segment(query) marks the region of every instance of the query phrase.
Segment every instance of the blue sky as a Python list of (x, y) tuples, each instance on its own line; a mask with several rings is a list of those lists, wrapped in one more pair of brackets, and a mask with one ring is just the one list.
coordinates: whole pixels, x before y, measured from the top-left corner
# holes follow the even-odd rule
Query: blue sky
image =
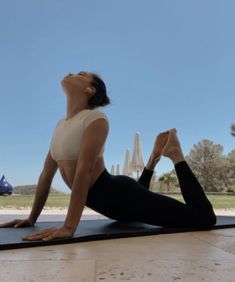
[[(235, 121), (235, 40), (234, 36), (235, 16), (235, 2), (231, 0), (222, 1), (214, 0), (138, 0), (79, 0), (10, 0), (1, 2), (0, 17), (0, 101), (1, 105), (0, 174), (5, 174), (8, 180), (14, 185), (32, 184), (37, 182), (46, 155), (49, 149), (53, 131), (58, 120), (66, 115), (66, 101), (60, 85), (60, 80), (69, 72), (76, 72), (83, 70), (98, 72), (106, 82), (112, 102), (111, 106), (103, 109), (110, 121), (110, 132), (106, 145), (105, 160), (108, 171), (113, 163), (123, 165), (125, 150), (133, 147), (135, 131), (140, 131), (144, 158), (146, 162), (157, 132), (176, 126), (185, 155), (194, 145), (203, 139), (211, 139), (214, 143), (223, 145), (225, 154), (235, 148), (235, 139), (230, 134), (230, 124)], [(163, 159), (156, 171), (158, 175), (173, 168), (168, 159)], [(58, 173), (52, 185), (59, 189), (67, 191)]]

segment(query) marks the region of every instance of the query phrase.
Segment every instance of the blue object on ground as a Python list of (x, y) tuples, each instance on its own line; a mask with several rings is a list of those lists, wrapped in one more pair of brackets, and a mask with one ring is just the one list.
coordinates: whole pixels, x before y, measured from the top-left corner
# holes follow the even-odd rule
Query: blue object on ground
[(4, 175), (3, 175), (0, 181), (0, 195), (11, 195), (13, 191), (13, 188), (11, 184), (7, 182), (7, 181)]

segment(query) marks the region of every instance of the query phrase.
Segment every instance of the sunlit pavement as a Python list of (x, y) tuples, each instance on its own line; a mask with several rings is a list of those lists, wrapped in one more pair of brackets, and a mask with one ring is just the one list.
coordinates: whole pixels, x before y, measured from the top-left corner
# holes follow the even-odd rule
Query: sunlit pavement
[[(20, 249), (5, 251), (0, 251), (0, 282), (54, 281), (58, 282), (71, 281), (85, 282), (98, 281), (126, 281), (145, 282), (184, 281), (188, 282), (193, 281), (229, 281), (234, 282), (235, 272), (235, 229), (223, 229), (211, 231), (171, 234), (98, 241), (24, 249)], [(55, 220), (55, 216), (51, 215), (43, 215), (40, 220)], [(98, 215), (86, 215), (87, 219), (91, 219), (98, 218)], [(63, 220), (64, 215), (59, 215), (56, 220)], [(10, 215), (8, 219), (14, 216)], [(3, 221), (2, 214), (1, 221)]]

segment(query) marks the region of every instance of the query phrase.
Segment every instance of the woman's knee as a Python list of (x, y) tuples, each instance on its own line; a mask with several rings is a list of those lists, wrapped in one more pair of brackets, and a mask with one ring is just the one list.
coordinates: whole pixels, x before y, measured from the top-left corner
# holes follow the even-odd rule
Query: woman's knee
[(216, 224), (217, 220), (217, 218), (213, 210), (212, 210), (209, 217), (209, 223), (212, 227), (213, 226)]
[(212, 208), (211, 210), (207, 211), (202, 218), (203, 227), (208, 227), (208, 228), (212, 227), (216, 224), (217, 220), (217, 218)]

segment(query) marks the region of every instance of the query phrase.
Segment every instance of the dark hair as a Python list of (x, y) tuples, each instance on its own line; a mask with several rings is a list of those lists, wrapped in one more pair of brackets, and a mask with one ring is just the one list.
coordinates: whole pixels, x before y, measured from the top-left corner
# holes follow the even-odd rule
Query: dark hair
[(92, 74), (92, 80), (91, 85), (96, 89), (96, 93), (92, 96), (88, 102), (88, 104), (92, 109), (97, 107), (104, 106), (110, 104), (110, 100), (107, 94), (105, 83), (103, 81), (97, 74)]

